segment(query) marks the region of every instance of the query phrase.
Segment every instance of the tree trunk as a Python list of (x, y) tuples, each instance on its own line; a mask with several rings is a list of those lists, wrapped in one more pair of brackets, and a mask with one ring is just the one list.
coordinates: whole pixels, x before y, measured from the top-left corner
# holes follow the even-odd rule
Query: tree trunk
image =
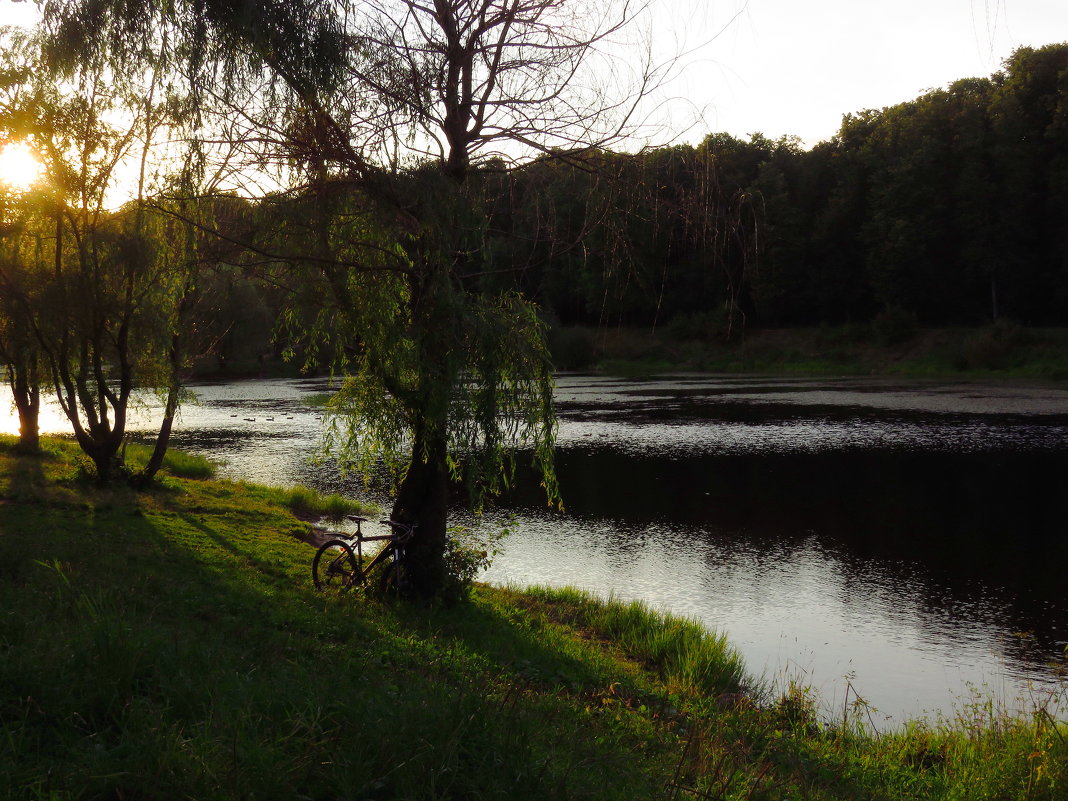
[(448, 474), (445, 441), (439, 439), (425, 446), (423, 440), (418, 437), (413, 445), (412, 460), (401, 483), (392, 513), (392, 520), (418, 524), (412, 539), (406, 546), (408, 573), (413, 594), (422, 598), (431, 598), (440, 592), (445, 582), (444, 552), (445, 548), (448, 489)]
[(27, 370), (23, 364), (19, 369), (13, 370), (12, 392), (19, 418), (19, 434), (18, 451), (25, 453), (35, 453), (39, 451), (39, 426), (40, 392), (36, 379), (36, 375), (29, 375)]
[(80, 448), (93, 461), (96, 471), (98, 484), (102, 486), (107, 485), (117, 476), (125, 472), (123, 460), (119, 454), (119, 450), (125, 437), (120, 431), (112, 430), (99, 436), (87, 432), (79, 425), (75, 431), (75, 438)]
[(179, 387), (173, 385), (169, 390), (164, 417), (159, 430), (151, 457), (143, 470), (130, 478), (130, 485), (139, 489), (151, 485), (156, 474), (162, 465), (169, 445), (169, 440), (178, 404)]
[(163, 417), (152, 454), (147, 464), (141, 472), (131, 477), (130, 484), (136, 488), (149, 487), (163, 463), (169, 444), (169, 439), (179, 404), (181, 385), (178, 370), (180, 363), (180, 338), (177, 333), (172, 336), (169, 358), (171, 369), (171, 378)]

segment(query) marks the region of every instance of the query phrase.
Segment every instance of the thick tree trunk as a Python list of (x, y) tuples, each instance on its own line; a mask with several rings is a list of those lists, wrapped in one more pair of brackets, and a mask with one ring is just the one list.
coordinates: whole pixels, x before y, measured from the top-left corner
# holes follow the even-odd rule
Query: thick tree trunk
[(41, 391), (32, 386), (24, 395), (15, 390), (15, 407), (18, 411), (18, 450), (22, 453), (36, 453), (41, 450), (41, 428), (40, 424), (41, 412)]
[(109, 438), (100, 442), (91, 440), (85, 441), (80, 437), (78, 437), (79, 444), (95, 465), (98, 485), (108, 485), (117, 475), (122, 473), (122, 461), (118, 455), (119, 446)]
[(413, 594), (423, 598), (433, 597), (442, 590), (446, 578), (444, 561), (448, 492), (448, 473), (445, 442), (441, 439), (425, 446), (419, 438), (413, 445), (412, 461), (401, 483), (392, 514), (394, 520), (418, 524), (412, 540), (407, 544), (408, 573)]
[(18, 450), (25, 453), (36, 453), (39, 449), (39, 424), (40, 394), (39, 387), (36, 382), (30, 379), (24, 369), (14, 370), (14, 379), (12, 383), (12, 391), (19, 418), (19, 437)]

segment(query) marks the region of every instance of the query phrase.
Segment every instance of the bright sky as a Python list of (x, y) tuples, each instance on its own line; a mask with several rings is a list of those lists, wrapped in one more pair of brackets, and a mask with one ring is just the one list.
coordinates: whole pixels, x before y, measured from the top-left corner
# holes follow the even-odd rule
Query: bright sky
[[(834, 135), (845, 113), (890, 105), (912, 99), (927, 89), (942, 87), (959, 78), (989, 76), (1016, 47), (1068, 42), (1068, 0), (747, 0), (659, 0), (655, 22), (658, 46), (673, 51), (676, 42), (691, 50), (709, 42), (691, 57), (684, 73), (669, 89), (702, 112), (704, 122), (683, 137), (698, 141), (708, 132), (725, 131), (741, 138), (758, 131), (772, 138), (788, 134), (799, 135), (808, 146)], [(36, 12), (32, 3), (0, 0), (0, 24), (32, 21)]]
[[(944, 87), (959, 78), (991, 76), (1016, 47), (1068, 42), (1068, 0), (747, 0), (665, 0), (657, 25), (662, 26), (669, 15), (674, 31), (684, 31), (690, 48), (722, 31), (672, 88), (704, 110), (705, 131), (725, 131), (741, 138), (758, 131), (772, 138), (793, 133), (810, 145), (835, 135), (844, 114), (870, 108), (880, 108), (913, 99), (927, 89)], [(703, 138), (696, 130), (687, 139)]]

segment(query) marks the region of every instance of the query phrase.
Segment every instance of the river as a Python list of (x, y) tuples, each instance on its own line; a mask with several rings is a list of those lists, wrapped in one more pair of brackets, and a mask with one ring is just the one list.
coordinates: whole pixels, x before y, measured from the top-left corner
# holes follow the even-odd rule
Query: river
[[(575, 585), (695, 618), (728, 636), (754, 671), (778, 688), (793, 682), (814, 688), (828, 717), (838, 715), (858, 694), (872, 707), (864, 716), (879, 728), (920, 716), (964, 714), (976, 698), (1021, 709), (1053, 692), (1065, 697), (1068, 609), (1068, 386), (1054, 384), (736, 377), (685, 375), (648, 382), (569, 374), (558, 379), (557, 406), (560, 417), (558, 467), (566, 512), (552, 513), (529, 480), (480, 520), (457, 512), (457, 521), (482, 531), (511, 530), (484, 579), (495, 583)], [(330, 465), (309, 463), (322, 425), (320, 411), (303, 399), (326, 388), (319, 380), (259, 380), (195, 385), (198, 402), (184, 406), (175, 444), (223, 461), (222, 475), (273, 484), (307, 483), (323, 490), (363, 494), (362, 484), (340, 478)], [(61, 431), (65, 428), (52, 410), (41, 427)], [(17, 429), (9, 415), (0, 430)]]

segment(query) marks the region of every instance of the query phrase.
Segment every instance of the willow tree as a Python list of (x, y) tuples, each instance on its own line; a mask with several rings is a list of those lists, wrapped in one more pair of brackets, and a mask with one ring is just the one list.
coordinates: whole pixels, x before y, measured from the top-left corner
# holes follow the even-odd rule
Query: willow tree
[(183, 68), (200, 90), (204, 111), (227, 127), (246, 126), (230, 143), (243, 145), (259, 171), (277, 165), (276, 178), (288, 192), (288, 210), (300, 209), (279, 236), (251, 244), (257, 252), (320, 278), (330, 294), (311, 329), (336, 346), (337, 364), (351, 374), (335, 402), (334, 451), (349, 465), (366, 469), (381, 458), (395, 469), (399, 484), (392, 516), (420, 524), (410, 551), (415, 589), (426, 596), (441, 587), (449, 480), (465, 480), (475, 503), (508, 483), (516, 449), (530, 449), (552, 503), (558, 500), (551, 458), (555, 432), (550, 361), (534, 305), (517, 294), (480, 292), (480, 276), (516, 266), (492, 262), (486, 174), (540, 153), (575, 161), (632, 135), (640, 126), (643, 100), (666, 75), (652, 66), (647, 50), (627, 50), (648, 3), (613, 0), (296, 0), (292, 2), (225, 0), (131, 4), (114, 0), (45, 2), (58, 53), (76, 56), (108, 48), (120, 62), (143, 57), (138, 42), (167, 41), (186, 57)]
[[(43, 188), (22, 203), (22, 215), (0, 256), (0, 284), (5, 294), (3, 306), (17, 326), (3, 335), (4, 354), (30, 354), (11, 375), (22, 382), (45, 377), (82, 450), (92, 459), (100, 482), (128, 473), (122, 460), (129, 416), (138, 391), (161, 388), (165, 406), (156, 450), (146, 469), (133, 477), (138, 484), (150, 481), (162, 461), (180, 392), (178, 372), (190, 326), (181, 316), (192, 304), (197, 263), (188, 237), (173, 229), (173, 218), (153, 211), (145, 202), (152, 152), (177, 103), (159, 69), (117, 75), (102, 58), (88, 58), (57, 77), (45, 72), (47, 37), (6, 31), (0, 52), (3, 100), (0, 104), (0, 130), (29, 144), (44, 163)], [(115, 209), (116, 190), (124, 190), (128, 202)]]

